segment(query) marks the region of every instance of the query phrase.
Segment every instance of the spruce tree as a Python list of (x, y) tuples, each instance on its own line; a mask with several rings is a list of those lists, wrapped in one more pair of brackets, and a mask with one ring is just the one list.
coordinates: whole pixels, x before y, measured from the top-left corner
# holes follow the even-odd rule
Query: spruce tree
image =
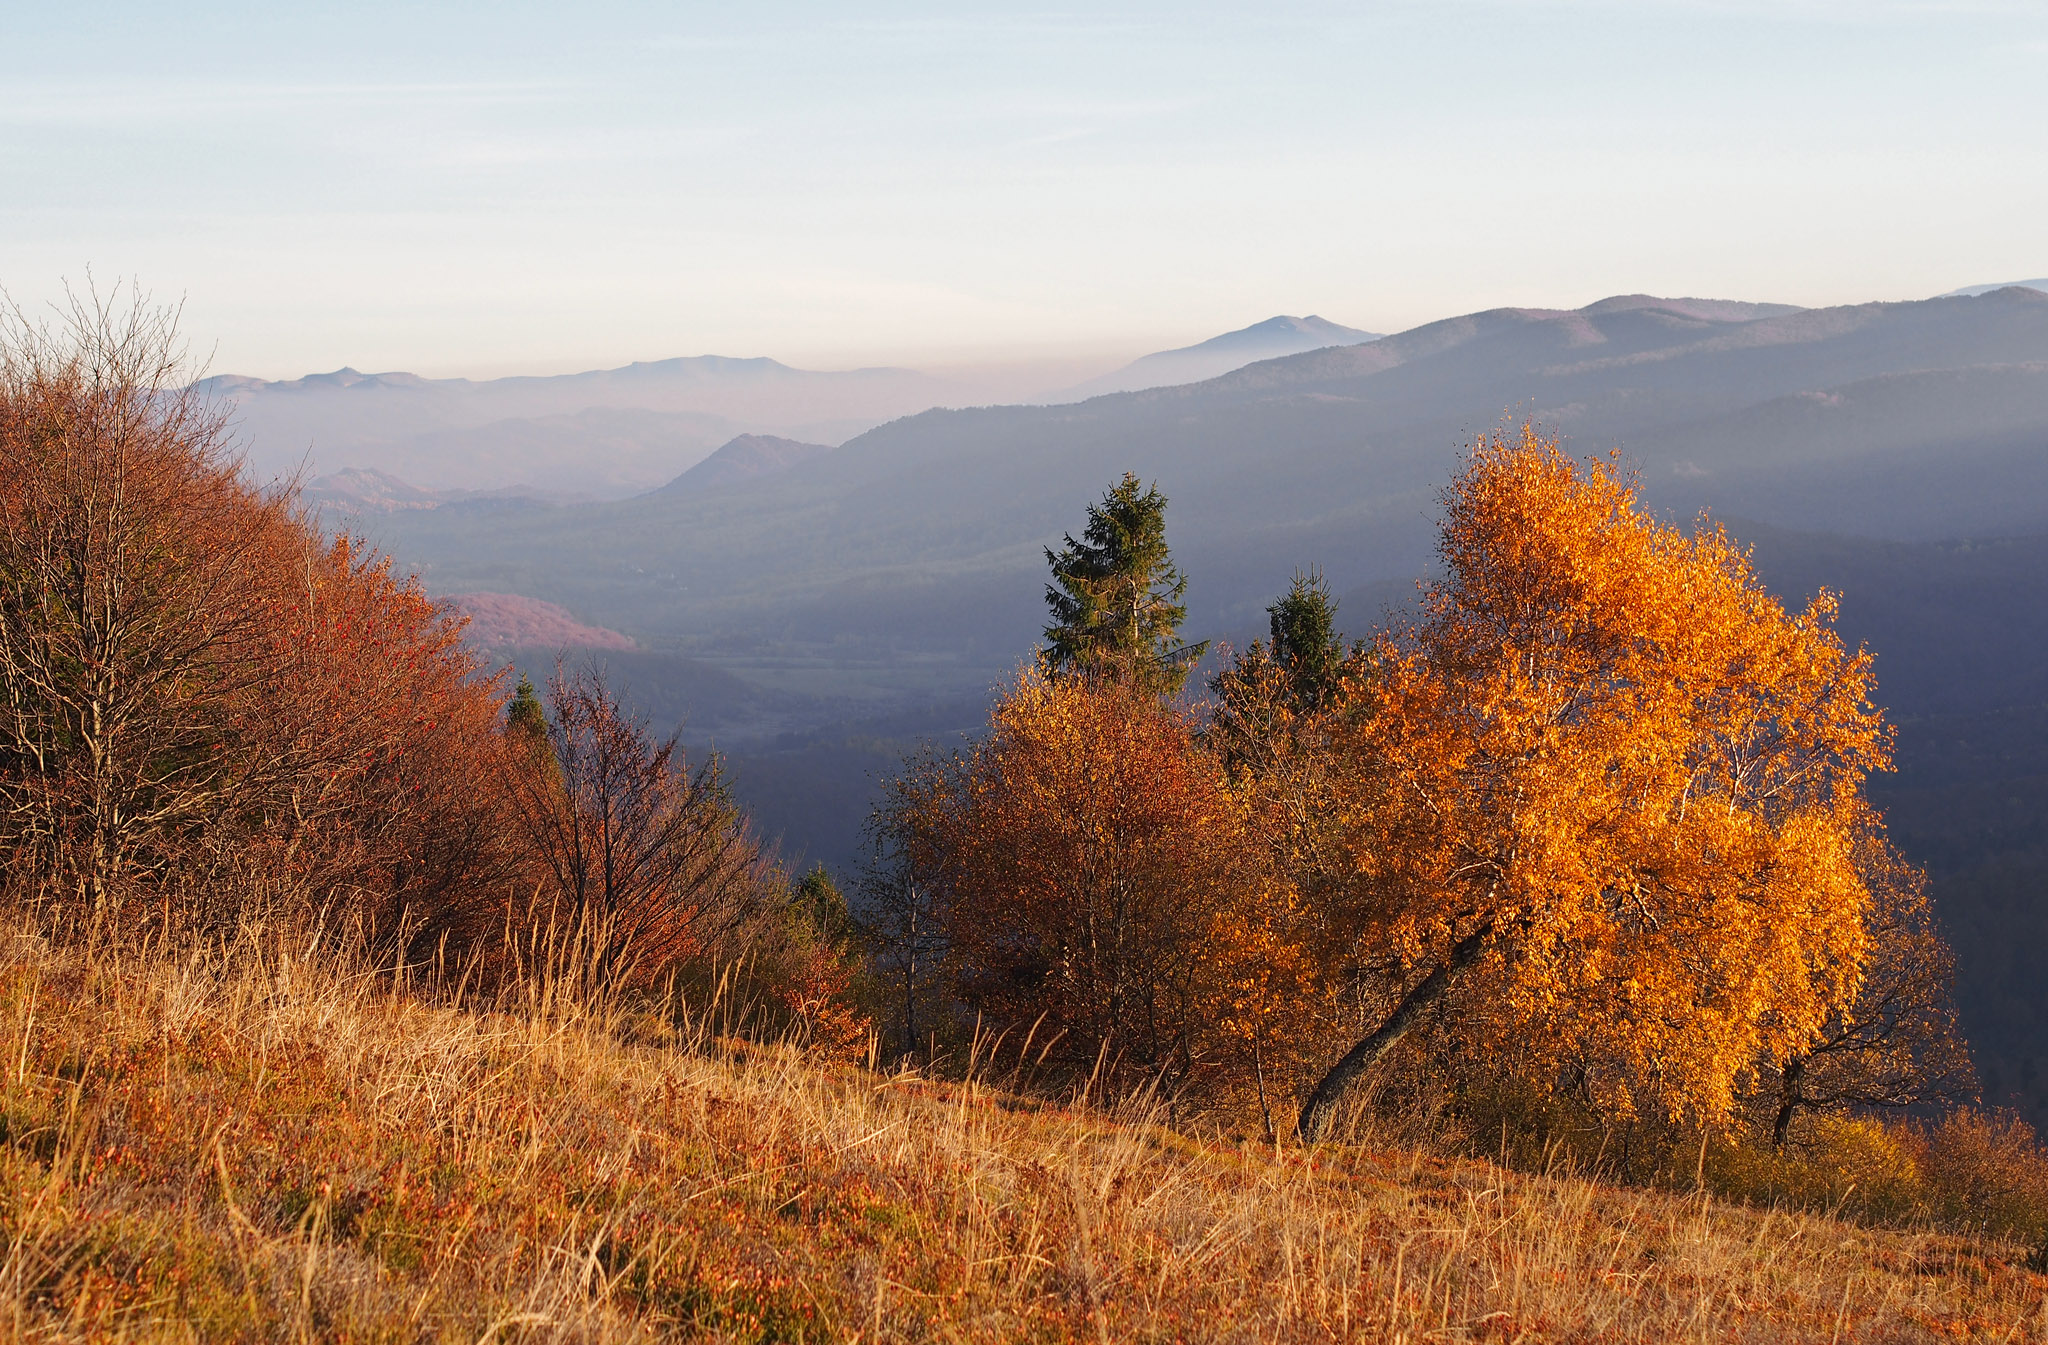
[(1304, 730), (1312, 741), (1322, 731), (1315, 722), (1359, 689), (1345, 686), (1345, 676), (1360, 677), (1366, 666), (1366, 647), (1362, 642), (1347, 644), (1335, 626), (1337, 605), (1320, 570), (1296, 571), (1288, 592), (1268, 607), (1270, 640), (1252, 640), (1209, 682), (1216, 702), (1207, 736), (1233, 775), (1264, 775), (1274, 770), (1281, 757), (1302, 747)]
[(1336, 604), (1319, 569), (1295, 573), (1289, 592), (1269, 607), (1272, 660), (1286, 673), (1296, 711), (1308, 714), (1323, 707), (1336, 694), (1346, 658), (1345, 642), (1335, 628)]
[(820, 945), (836, 946), (850, 936), (854, 928), (848, 901), (821, 862), (814, 865), (791, 889), (790, 912), (802, 928)]
[(536, 690), (528, 676), (521, 673), (514, 694), (507, 707), (505, 731), (508, 737), (536, 748), (547, 745), (547, 722), (545, 712)]
[(1055, 672), (1081, 672), (1145, 686), (1167, 695), (1182, 689), (1190, 668), (1208, 646), (1180, 644), (1177, 631), (1187, 612), (1182, 600), (1188, 582), (1172, 562), (1165, 536), (1166, 497), (1128, 472), (1098, 505), (1090, 505), (1082, 541), (1066, 534), (1062, 551), (1045, 550), (1053, 580), (1045, 592), (1052, 620), (1044, 630), (1047, 661)]
[(506, 708), (504, 730), (505, 738), (520, 750), (542, 776), (558, 787), (564, 782), (561, 769), (550, 734), (549, 719), (543, 702), (528, 675), (521, 673), (513, 696)]

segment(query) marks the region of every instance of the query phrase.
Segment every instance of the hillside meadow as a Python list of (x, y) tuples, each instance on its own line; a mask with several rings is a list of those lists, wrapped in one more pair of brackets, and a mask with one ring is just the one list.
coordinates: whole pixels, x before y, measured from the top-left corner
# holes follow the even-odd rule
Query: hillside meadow
[(347, 939), (246, 926), (213, 946), (122, 951), (51, 945), (17, 914), (0, 955), (0, 1114), (4, 1114), (0, 1320), (20, 1340), (524, 1340), (1909, 1341), (2041, 1339), (2047, 1283), (2016, 1246), (1727, 1204), (1704, 1194), (1610, 1187), (1562, 1172), (1538, 1176), (1373, 1142), (1303, 1150), (1176, 1132), (1136, 1105), (1112, 1112), (1008, 1092), (1004, 1055), (952, 1083), (723, 1037), (714, 1016), (652, 1016), (550, 994), (547, 980), (480, 1002), (451, 969), (374, 966)]

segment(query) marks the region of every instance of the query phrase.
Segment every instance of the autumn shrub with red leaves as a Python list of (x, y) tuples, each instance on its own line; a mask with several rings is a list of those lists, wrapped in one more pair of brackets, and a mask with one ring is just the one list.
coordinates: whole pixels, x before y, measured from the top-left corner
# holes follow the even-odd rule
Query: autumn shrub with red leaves
[(463, 620), (349, 536), (328, 538), (288, 486), (261, 490), (244, 479), (225, 415), (184, 379), (171, 318), (138, 302), (125, 311), (80, 302), (56, 328), (6, 314), (0, 344), (0, 831), (11, 898), (42, 910), (41, 928), (97, 939), (216, 934), (255, 917), (336, 918), (470, 961), (485, 978), (545, 972), (580, 994), (674, 990), (743, 968), (749, 994), (778, 1025), (847, 1050), (866, 1024), (843, 1009), (848, 959), (790, 923), (790, 884), (750, 832), (714, 761), (686, 770), (677, 740), (656, 741), (591, 670), (557, 675), (547, 709), (507, 726), (502, 686), (461, 643)]
[(382, 561), (347, 539), (328, 542), (288, 490), (258, 490), (242, 478), (223, 413), (182, 383), (171, 321), (138, 303), (126, 314), (79, 304), (58, 330), (10, 314), (0, 353), (0, 823), (14, 890), (101, 934), (234, 920), (252, 903), (284, 897), (387, 919), (407, 905), (443, 918), (470, 893), (504, 877), (512, 860), (494, 800), (471, 786), (497, 749), (498, 690), (459, 643), (460, 626)]

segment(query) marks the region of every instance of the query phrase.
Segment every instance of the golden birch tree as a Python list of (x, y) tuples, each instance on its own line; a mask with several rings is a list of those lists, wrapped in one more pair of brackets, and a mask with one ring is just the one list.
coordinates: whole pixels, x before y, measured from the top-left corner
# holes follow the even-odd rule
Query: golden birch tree
[(1347, 936), (1355, 958), (1391, 965), (1385, 1016), (1332, 1065), (1300, 1110), (1298, 1133), (1319, 1139), (1342, 1092), (1430, 1009), (1456, 1010), (1472, 1033), (1593, 1065), (1583, 1084), (1606, 1112), (1723, 1118), (1756, 1062), (1785, 1062), (1813, 1046), (1833, 1009), (1855, 998), (1868, 948), (1868, 888), (1855, 849), (1871, 818), (1863, 781), (1888, 765), (1889, 730), (1871, 703), (1871, 658), (1834, 635), (1831, 594), (1791, 613), (1762, 588), (1743, 549), (1705, 521), (1689, 534), (1644, 510), (1634, 480), (1607, 461), (1578, 462), (1528, 428), (1482, 439), (1444, 498), (1442, 577), (1427, 588), (1418, 620), (1379, 639), (1361, 713), (1334, 729), (1345, 772), (1339, 807), (1348, 848), (1346, 880), (1325, 895), (1327, 919)]

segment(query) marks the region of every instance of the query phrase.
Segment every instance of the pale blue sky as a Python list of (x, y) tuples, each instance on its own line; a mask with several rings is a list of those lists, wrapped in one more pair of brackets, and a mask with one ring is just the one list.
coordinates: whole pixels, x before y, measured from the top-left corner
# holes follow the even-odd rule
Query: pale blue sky
[(549, 372), (689, 353), (766, 354), (808, 365), (965, 362), (1067, 352), (1137, 354), (1289, 311), (1385, 330), (1498, 304), (1572, 305), (1635, 290), (1815, 304), (1923, 296), (1968, 283), (2048, 274), (2048, 2), (1500, 3), (1011, 6), (815, 5), (57, 5), (0, 0), (0, 285), (33, 308), (65, 279), (137, 277), (161, 299), (185, 299), (185, 330), (221, 370), (284, 376), (342, 365), (439, 373)]

